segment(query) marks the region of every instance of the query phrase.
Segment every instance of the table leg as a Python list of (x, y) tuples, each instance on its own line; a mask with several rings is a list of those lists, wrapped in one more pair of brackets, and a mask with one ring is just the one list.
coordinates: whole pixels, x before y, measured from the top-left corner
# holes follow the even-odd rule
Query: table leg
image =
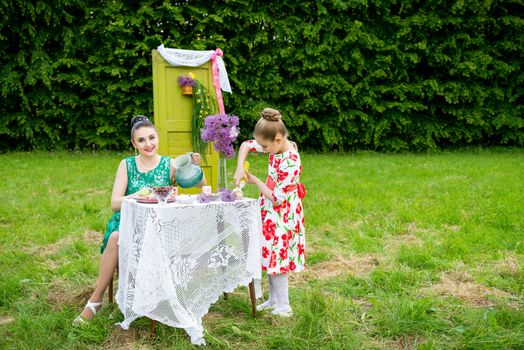
[(251, 302), (252, 309), (252, 313), (253, 317), (256, 317), (256, 298), (255, 291), (254, 280), (252, 280), (249, 284), (249, 291)]
[(153, 340), (156, 336), (155, 328), (156, 324), (156, 320), (150, 319), (150, 335), (152, 339), (153, 337)]
[(113, 277), (112, 275), (109, 285), (108, 294), (108, 298), (110, 303), (113, 303), (113, 298), (114, 294), (113, 289)]

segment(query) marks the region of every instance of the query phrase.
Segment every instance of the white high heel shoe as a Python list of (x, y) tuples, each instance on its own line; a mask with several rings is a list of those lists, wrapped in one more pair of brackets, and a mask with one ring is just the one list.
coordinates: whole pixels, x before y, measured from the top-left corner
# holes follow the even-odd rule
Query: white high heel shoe
[[(101, 307), (102, 303), (103, 302), (92, 302), (89, 300), (84, 308), (89, 308), (92, 312), (94, 317), (97, 313), (98, 312), (97, 307)], [(73, 325), (79, 325), (87, 323), (91, 322), (89, 321), (91, 320), (87, 320), (80, 315), (78, 315), (73, 321)]]

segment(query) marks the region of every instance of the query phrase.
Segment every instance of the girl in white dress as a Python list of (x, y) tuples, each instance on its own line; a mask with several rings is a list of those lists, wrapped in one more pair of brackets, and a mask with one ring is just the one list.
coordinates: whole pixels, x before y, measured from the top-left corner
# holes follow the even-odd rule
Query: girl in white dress
[[(305, 269), (305, 239), (304, 216), (302, 201), (305, 191), (304, 186), (299, 182), (302, 169), (300, 156), (294, 143), (288, 140), (288, 132), (283, 122), (279, 111), (266, 107), (261, 113), (261, 117), (255, 127), (254, 134), (255, 140), (250, 140), (243, 142), (239, 149), (237, 166), (234, 177), (237, 186), (243, 177), (248, 184), (256, 184), (261, 191), (259, 200), (263, 225), (262, 253), (262, 269), (267, 272), (269, 281), (269, 299), (257, 307), (258, 310), (273, 309), (272, 314), (286, 317), (290, 316), (292, 312), (288, 296), (288, 272), (299, 272)], [(250, 173), (244, 171), (244, 162), (250, 152), (258, 152), (269, 153), (268, 174), (266, 181), (262, 181)]]

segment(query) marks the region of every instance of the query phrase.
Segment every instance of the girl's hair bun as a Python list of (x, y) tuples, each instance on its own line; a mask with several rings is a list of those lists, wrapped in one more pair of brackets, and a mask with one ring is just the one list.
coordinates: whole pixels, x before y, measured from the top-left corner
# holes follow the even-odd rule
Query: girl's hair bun
[(286, 128), (282, 120), (282, 116), (278, 110), (270, 108), (264, 108), (260, 113), (261, 118), (258, 121), (255, 127), (254, 132), (254, 136), (259, 136), (265, 140), (274, 141), (277, 135), (288, 137), (288, 133)]
[(269, 108), (264, 108), (261, 113), (260, 112), (262, 118), (268, 121), (272, 121), (276, 122), (280, 120), (281, 120), (281, 115), (279, 111), (275, 109)]
[(146, 116), (142, 115), (137, 115), (133, 117), (131, 121), (131, 125), (132, 129), (136, 124), (143, 122), (149, 122), (149, 120)]

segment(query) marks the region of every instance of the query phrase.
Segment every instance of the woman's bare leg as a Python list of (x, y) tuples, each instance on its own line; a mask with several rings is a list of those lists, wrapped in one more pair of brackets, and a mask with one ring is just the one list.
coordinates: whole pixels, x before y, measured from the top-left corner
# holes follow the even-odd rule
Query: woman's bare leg
[[(114, 232), (109, 236), (108, 242), (100, 260), (99, 273), (95, 290), (89, 300), (94, 303), (102, 301), (104, 293), (114, 274), (118, 261), (118, 232)], [(87, 307), (82, 311), (81, 316), (86, 320), (91, 320), (94, 316), (92, 311)]]

